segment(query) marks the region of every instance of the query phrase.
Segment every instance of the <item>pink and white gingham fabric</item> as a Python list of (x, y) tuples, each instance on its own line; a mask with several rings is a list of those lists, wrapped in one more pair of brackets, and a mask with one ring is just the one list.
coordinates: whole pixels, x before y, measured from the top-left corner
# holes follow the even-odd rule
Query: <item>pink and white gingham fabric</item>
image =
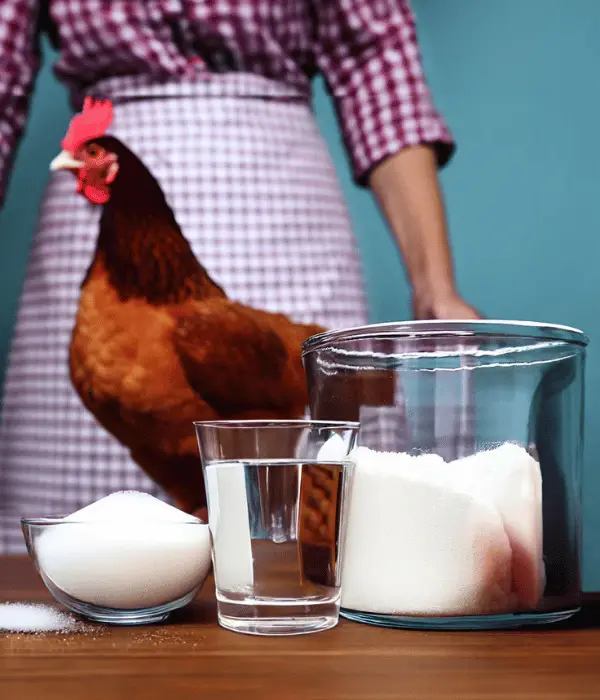
[[(196, 255), (233, 298), (258, 307), (287, 313), (297, 320), (319, 322), (331, 328), (365, 323), (367, 312), (356, 245), (336, 176), (310, 108), (310, 77), (321, 69), (334, 96), (357, 179), (362, 181), (376, 162), (410, 143), (431, 142), (437, 146), (441, 163), (449, 157), (453, 145), (442, 119), (435, 113), (421, 72), (412, 17), (406, 3), (399, 0), (301, 0), (285, 3), (269, 0), (53, 0), (2, 0), (0, 7), (0, 192), (25, 118), (30, 91), (38, 65), (37, 48), (39, 26), (45, 27), (57, 42), (61, 53), (55, 72), (70, 86), (76, 107), (86, 93), (113, 99), (116, 117), (110, 132), (129, 144), (157, 177)], [(81, 281), (94, 249), (100, 211), (75, 193), (75, 180), (66, 172), (51, 176), (31, 254), (9, 362), (0, 429), (0, 552), (24, 550), (18, 523), (19, 515), (70, 512), (113, 491), (130, 487), (158, 493), (120, 445), (104, 432), (81, 406), (67, 375), (67, 353)]]
[[(29, 95), (38, 65), (39, 27), (45, 28), (60, 50), (55, 74), (71, 88), (74, 105), (79, 108), (83, 95), (103, 79), (126, 76), (139, 89), (153, 85), (149, 94), (161, 94), (161, 84), (213, 80), (225, 93), (245, 95), (249, 91), (264, 97), (302, 96), (309, 100), (311, 76), (322, 71), (334, 98), (357, 179), (361, 181), (377, 162), (410, 144), (435, 143), (441, 164), (452, 154), (452, 139), (441, 116), (435, 111), (422, 70), (413, 15), (405, 0), (224, 0), (1, 0), (0, 13), (0, 182), (24, 124)], [(251, 75), (265, 78), (258, 83), (246, 80), (220, 81), (214, 73)]]
[[(209, 98), (203, 95), (127, 101), (119, 99), (114, 81), (115, 118), (111, 131), (139, 155), (158, 179), (196, 255), (233, 298), (259, 308), (282, 311), (299, 320), (339, 327), (365, 321), (367, 316), (359, 260), (344, 202), (335, 182), (335, 172), (307, 104), (236, 97)], [(11, 352), (0, 431), (0, 524), (10, 551), (21, 547), (17, 515), (24, 514), (70, 512), (117, 489), (134, 488), (157, 494), (157, 489), (130, 460), (125, 450), (96, 425), (71, 388), (67, 370), (68, 347), (82, 279), (94, 250), (100, 210), (75, 193), (75, 179), (67, 172), (52, 175), (31, 254)]]

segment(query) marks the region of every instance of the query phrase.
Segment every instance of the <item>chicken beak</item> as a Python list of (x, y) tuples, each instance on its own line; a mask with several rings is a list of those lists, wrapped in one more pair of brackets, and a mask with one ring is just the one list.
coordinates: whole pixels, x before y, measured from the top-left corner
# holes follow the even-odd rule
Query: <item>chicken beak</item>
[(50, 171), (69, 170), (78, 170), (86, 166), (82, 161), (76, 160), (70, 152), (64, 150), (54, 158), (50, 165)]

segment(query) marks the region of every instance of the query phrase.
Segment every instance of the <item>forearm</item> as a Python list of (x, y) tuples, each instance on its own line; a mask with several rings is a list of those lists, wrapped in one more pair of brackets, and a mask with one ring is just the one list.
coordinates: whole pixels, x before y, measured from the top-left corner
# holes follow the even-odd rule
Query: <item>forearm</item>
[(385, 160), (372, 171), (370, 178), (370, 185), (387, 219), (401, 251), (413, 292), (413, 303), (435, 315), (436, 307), (443, 306), (446, 300), (456, 295), (454, 274), (443, 201), (437, 175), (437, 164), (434, 150), (427, 146), (416, 146), (406, 148)]

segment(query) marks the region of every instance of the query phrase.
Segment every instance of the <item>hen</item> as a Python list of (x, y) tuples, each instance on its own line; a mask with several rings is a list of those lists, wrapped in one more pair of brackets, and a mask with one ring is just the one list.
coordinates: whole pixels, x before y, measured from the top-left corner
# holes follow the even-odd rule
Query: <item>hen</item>
[(318, 326), (295, 324), (284, 315), (265, 312), (231, 301), (197, 260), (180, 229), (156, 179), (141, 162), (120, 140), (105, 134), (112, 120), (112, 104), (87, 99), (82, 113), (74, 117), (51, 169), (72, 171), (78, 178), (77, 190), (90, 201), (103, 206), (96, 249), (83, 283), (70, 349), (70, 378), (85, 407), (108, 432), (129, 449), (133, 460), (170, 495), (178, 506), (192, 512), (205, 506), (204, 483), (191, 421), (213, 419), (288, 418), (302, 417), (308, 400), (300, 346), (308, 336), (324, 330)]

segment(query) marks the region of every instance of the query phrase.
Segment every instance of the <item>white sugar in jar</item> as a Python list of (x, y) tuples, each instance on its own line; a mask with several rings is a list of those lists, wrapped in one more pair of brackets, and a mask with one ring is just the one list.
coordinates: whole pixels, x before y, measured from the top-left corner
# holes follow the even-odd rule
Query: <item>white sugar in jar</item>
[(353, 454), (356, 464), (349, 508), (342, 574), (342, 607), (350, 610), (392, 615), (440, 617), (507, 613), (536, 607), (543, 595), (544, 577), (542, 538), (542, 484), (539, 463), (521, 447), (509, 443), (450, 463), (433, 454), (414, 456), (404, 453), (385, 453), (359, 447)]

